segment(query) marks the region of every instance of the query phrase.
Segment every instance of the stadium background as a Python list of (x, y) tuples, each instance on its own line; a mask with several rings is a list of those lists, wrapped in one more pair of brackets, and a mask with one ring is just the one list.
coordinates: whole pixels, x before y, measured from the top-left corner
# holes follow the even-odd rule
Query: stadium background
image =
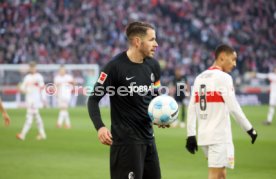
[[(0, 5), (0, 64), (25, 64), (34, 59), (39, 64), (96, 64), (101, 67), (109, 61), (111, 57), (122, 50), (126, 49), (126, 40), (124, 34), (124, 28), (127, 23), (134, 20), (145, 20), (155, 25), (159, 45), (156, 56), (162, 67), (162, 84), (167, 85), (173, 77), (175, 68), (180, 67), (191, 83), (197, 74), (212, 64), (213, 56), (212, 52), (219, 43), (227, 43), (233, 46), (238, 52), (238, 65), (232, 74), (234, 79), (240, 103), (246, 105), (253, 104), (258, 106), (247, 106), (243, 109), (261, 134), (255, 146), (249, 145), (249, 137), (234, 123), (234, 141), (236, 145), (237, 169), (229, 172), (229, 178), (275, 178), (276, 170), (276, 157), (273, 150), (276, 146), (275, 133), (275, 125), (270, 127), (260, 126), (261, 121), (266, 118), (267, 106), (260, 106), (260, 102), (266, 104), (268, 97), (268, 82), (250, 78), (249, 71), (269, 72), (276, 63), (276, 2), (263, 0), (176, 0), (172, 1), (160, 0), (144, 0), (140, 1), (126, 0), (62, 0), (58, 1), (44, 0), (1, 0)], [(97, 141), (96, 134), (89, 119), (85, 107), (70, 109), (73, 126), (73, 130), (56, 130), (55, 125), (57, 109), (42, 109), (42, 116), (46, 124), (47, 141), (40, 142), (34, 141), (35, 128), (24, 142), (16, 141), (15, 135), (21, 128), (25, 119), (25, 111), (21, 109), (8, 109), (13, 122), (9, 128), (5, 128), (0, 124), (0, 178), (108, 178), (108, 149)], [(185, 129), (176, 129), (163, 130), (156, 129), (156, 133), (163, 176), (170, 179), (193, 178), (206, 178), (207, 173), (206, 162), (203, 158), (202, 152), (195, 156), (191, 156), (184, 150), (185, 136)], [(3, 90), (6, 86), (12, 89), (23, 79), (20, 74), (11, 78), (3, 78), (4, 72), (0, 71), (0, 86), (1, 98), (9, 100)], [(108, 109), (105, 109), (106, 122), (109, 121)]]

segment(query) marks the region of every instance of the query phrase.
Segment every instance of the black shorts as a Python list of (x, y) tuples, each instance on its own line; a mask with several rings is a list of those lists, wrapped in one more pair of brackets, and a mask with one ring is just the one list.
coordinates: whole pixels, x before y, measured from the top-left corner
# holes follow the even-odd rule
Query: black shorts
[(119, 145), (111, 146), (110, 153), (110, 169), (111, 179), (160, 179), (161, 175), (158, 155), (156, 147), (155, 142), (148, 144), (139, 144)]
[(185, 95), (178, 95), (180, 96), (175, 95), (174, 97), (177, 102), (180, 103), (184, 103)]

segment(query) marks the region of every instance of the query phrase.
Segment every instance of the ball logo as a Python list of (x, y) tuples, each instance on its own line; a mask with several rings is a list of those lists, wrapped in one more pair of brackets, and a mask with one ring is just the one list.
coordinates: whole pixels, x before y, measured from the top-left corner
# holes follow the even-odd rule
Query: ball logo
[(128, 175), (128, 179), (134, 179), (135, 177), (135, 176), (134, 172), (130, 172)]

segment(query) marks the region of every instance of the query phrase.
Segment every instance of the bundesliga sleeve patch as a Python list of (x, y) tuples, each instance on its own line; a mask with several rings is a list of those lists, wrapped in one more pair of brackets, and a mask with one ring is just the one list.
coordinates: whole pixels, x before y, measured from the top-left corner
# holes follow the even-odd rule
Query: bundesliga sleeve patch
[(102, 72), (101, 73), (99, 77), (97, 82), (101, 84), (103, 84), (107, 78), (108, 75), (106, 73)]

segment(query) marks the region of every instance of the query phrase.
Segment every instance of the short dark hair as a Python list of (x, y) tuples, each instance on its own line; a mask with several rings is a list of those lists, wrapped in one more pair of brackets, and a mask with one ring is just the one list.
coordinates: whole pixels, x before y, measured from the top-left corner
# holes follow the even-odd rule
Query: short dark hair
[(126, 30), (126, 34), (128, 41), (132, 36), (136, 35), (140, 35), (145, 36), (147, 34), (147, 30), (150, 29), (154, 29), (154, 27), (150, 24), (145, 22), (135, 21), (136, 22), (132, 22), (127, 25)]
[(234, 53), (235, 51), (233, 48), (228, 45), (224, 44), (217, 46), (216, 50), (215, 51), (215, 59), (217, 59), (219, 55), (223, 52), (230, 54), (230, 53)]

